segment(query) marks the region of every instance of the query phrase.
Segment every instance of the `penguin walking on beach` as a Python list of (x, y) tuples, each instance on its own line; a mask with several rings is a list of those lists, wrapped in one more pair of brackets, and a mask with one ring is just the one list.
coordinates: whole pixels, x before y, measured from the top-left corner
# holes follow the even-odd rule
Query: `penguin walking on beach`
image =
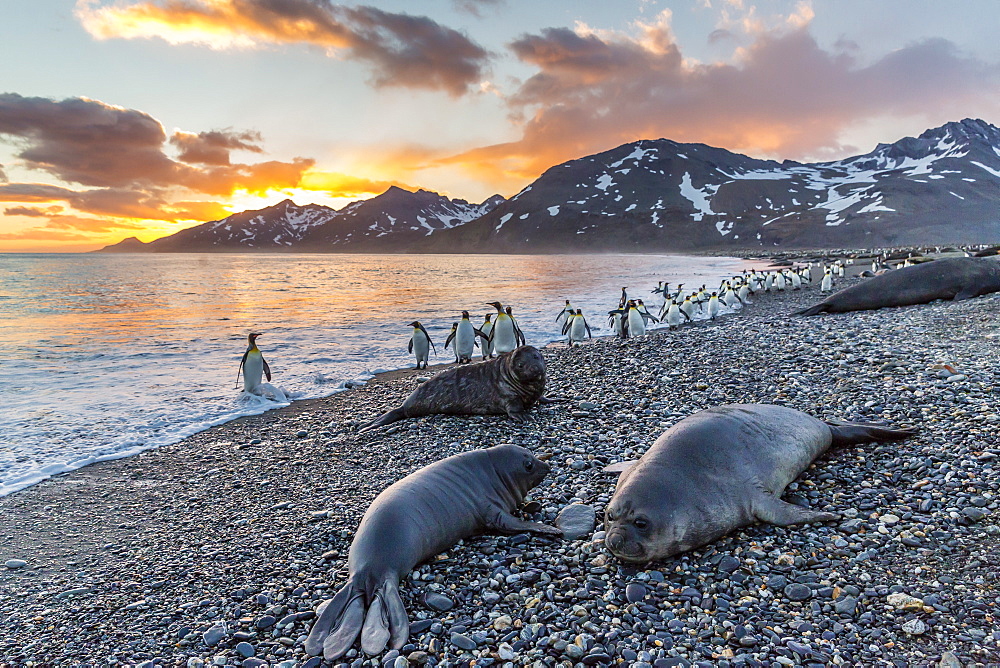
[(491, 320), (491, 314), (486, 314), (484, 323), (478, 328), (482, 334), (480, 337), (480, 347), (482, 354), (483, 360), (492, 358), (494, 350), (492, 341), (490, 337), (493, 329), (493, 323)]
[(624, 309), (628, 302), (627, 291), (627, 287), (622, 287), (622, 291), (620, 299), (618, 309)]
[(581, 309), (576, 309), (574, 314), (569, 317), (563, 327), (563, 334), (567, 336), (567, 344), (571, 347), (583, 341), (585, 334), (588, 338), (592, 338), (592, 334), (590, 328), (583, 315)]
[(628, 334), (627, 332), (624, 318), (625, 312), (622, 308), (608, 311), (608, 322), (609, 328), (613, 330), (618, 337), (623, 338), (627, 338)]
[(457, 325), (455, 333), (454, 347), (459, 364), (471, 363), (472, 359), (474, 348), (478, 347), (477, 336), (483, 336), (481, 331), (473, 326), (470, 320), (468, 311), (462, 311), (462, 318)]
[(446, 340), (445, 347), (446, 350), (450, 345), (455, 355), (455, 363), (459, 363), (459, 358), (457, 350), (457, 345), (453, 345), (456, 337), (458, 326), (457, 322), (453, 324), (451, 330)]
[(628, 308), (625, 319), (626, 321), (627, 335), (630, 337), (645, 335), (646, 331), (646, 317), (639, 309), (635, 301), (631, 300), (628, 303)]
[(414, 354), (416, 359), (416, 369), (427, 368), (430, 348), (433, 348), (436, 355), (436, 349), (427, 331), (419, 321), (414, 321), (409, 324), (413, 329), (408, 346), (408, 352)]
[(497, 309), (497, 314), (489, 338), (494, 350), (497, 355), (513, 351), (518, 345), (520, 339), (518, 327), (512, 316), (508, 314), (501, 303), (497, 302), (488, 303)]
[(721, 310), (721, 304), (717, 292), (712, 292), (708, 302), (708, 306), (707, 308), (709, 319), (714, 321), (720, 312)]
[(670, 330), (674, 330), (682, 324), (685, 318), (689, 323), (692, 318), (682, 311), (676, 301), (672, 300), (665, 316), (665, 321), (668, 325)]
[(825, 267), (824, 274), (821, 283), (821, 292), (826, 293), (832, 291), (833, 285), (833, 273), (831, 267)]
[(249, 393), (254, 393), (262, 381), (262, 376), (266, 376), (267, 382), (271, 380), (271, 371), (268, 364), (256, 344), (256, 339), (262, 334), (254, 332), (248, 335), (248, 346), (241, 360), (238, 372), (237, 387), (239, 382), (239, 375), (242, 371), (244, 383), (243, 391)]

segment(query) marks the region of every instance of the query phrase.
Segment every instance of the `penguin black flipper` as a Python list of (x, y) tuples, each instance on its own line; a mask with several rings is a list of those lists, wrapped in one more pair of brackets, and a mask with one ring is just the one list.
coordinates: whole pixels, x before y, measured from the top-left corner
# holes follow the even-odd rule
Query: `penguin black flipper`
[(237, 379), (236, 383), (236, 387), (239, 388), (239, 378), (243, 368), (246, 360), (249, 353), (249, 348), (243, 355), (239, 366)]
[(270, 382), (272, 377), (270, 369), (268, 364), (263, 357), (261, 359), (263, 364), (263, 368), (267, 381)]
[(570, 323), (569, 319), (567, 319), (562, 328), (561, 333), (562, 335), (566, 335), (570, 327)]
[(589, 324), (587, 324), (586, 320), (584, 320), (584, 324), (588, 335), (588, 338), (593, 338)]
[[(436, 354), (436, 349), (428, 333), (422, 324), (418, 327), (423, 333), (427, 339), (429, 344)], [(411, 340), (411, 346), (412, 344), (412, 338)]]
[(413, 349), (413, 342), (412, 338), (411, 338), (408, 343), (408, 353), (411, 353), (412, 355)]
[(445, 347), (447, 349), (455, 337), (455, 335), (454, 330), (447, 338), (446, 340)]

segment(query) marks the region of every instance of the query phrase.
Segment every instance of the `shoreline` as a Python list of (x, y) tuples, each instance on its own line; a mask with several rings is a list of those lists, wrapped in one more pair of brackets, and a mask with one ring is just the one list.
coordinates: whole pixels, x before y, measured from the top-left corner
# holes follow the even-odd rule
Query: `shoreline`
[[(831, 506), (845, 521), (785, 529), (757, 525), (649, 569), (623, 567), (591, 539), (558, 542), (491, 535), (470, 539), (418, 571), (423, 581), (401, 587), (411, 622), (431, 622), (411, 636), (408, 665), (494, 658), (517, 644), (515, 664), (582, 660), (653, 664), (656, 659), (741, 665), (785, 659), (798, 663), (874, 664), (896, 658), (925, 665), (951, 650), (963, 661), (1000, 661), (1000, 637), (993, 636), (1000, 543), (997, 506), (1000, 485), (997, 400), (1000, 383), (1000, 330), (993, 324), (1000, 297), (805, 319), (786, 314), (820, 298), (815, 281), (811, 289), (761, 297), (738, 314), (625, 342), (602, 338), (577, 349), (546, 345), (550, 394), (569, 395), (573, 403), (536, 408), (526, 425), (492, 417), (411, 419), (356, 438), (355, 426), (398, 404), (422, 377), (446, 366), (388, 371), (351, 390), (226, 422), (171, 445), (64, 473), (0, 499), (0, 560), (25, 559), (25, 569), (0, 569), (0, 665), (53, 664), (135, 665), (158, 658), (169, 667), (226, 656), (230, 665), (245, 665), (235, 647), (244, 637), (261, 661), (307, 663), (301, 648), (312, 609), (342, 583), (351, 534), (374, 495), (403, 475), (453, 453), (509, 441), (555, 455), (551, 474), (531, 495), (543, 506), (535, 519), (551, 523), (556, 512), (573, 499), (603, 510), (615, 481), (597, 472), (609, 460), (637, 457), (669, 425), (701, 407), (743, 401), (782, 403), (822, 417), (919, 425), (922, 434), (899, 446), (859, 445), (826, 454), (786, 492), (815, 507)], [(958, 382), (937, 378), (933, 365), (943, 356), (967, 375)], [(456, 606), (445, 614), (422, 603), (428, 590), (450, 596)], [(202, 635), (222, 620), (228, 634), (211, 648)], [(889, 595), (903, 591), (921, 600), (903, 609), (889, 603)], [(626, 583), (641, 583), (646, 598), (635, 604), (625, 600)], [(452, 633), (479, 639), (472, 653), (451, 643)], [(810, 589), (804, 602), (786, 598), (789, 583)], [(927, 628), (914, 635), (901, 629), (915, 618)], [(293, 613), (303, 614), (284, 627), (271, 623)]]

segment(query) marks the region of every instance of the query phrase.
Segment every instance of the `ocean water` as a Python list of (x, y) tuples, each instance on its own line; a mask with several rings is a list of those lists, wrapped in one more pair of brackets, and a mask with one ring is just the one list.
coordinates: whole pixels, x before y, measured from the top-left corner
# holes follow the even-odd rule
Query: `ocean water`
[[(345, 381), (364, 380), (379, 371), (413, 365), (407, 346), (413, 319), (424, 323), (438, 349), (431, 364), (454, 360), (443, 344), (452, 324), (468, 309), (478, 327), (495, 299), (511, 306), (530, 344), (542, 345), (561, 338), (555, 318), (567, 298), (583, 310), (595, 335), (608, 334), (606, 312), (616, 306), (623, 285), (654, 310), (663, 300), (649, 293), (659, 280), (696, 286), (736, 274), (752, 263), (732, 258), (635, 255), (490, 256), (486, 255), (174, 254), (166, 255), (0, 254), (0, 497), (57, 473), (171, 443), (214, 425), (288, 404), (291, 400), (324, 396), (343, 390)], [(250, 330), (263, 333), (257, 342), (273, 373), (271, 398), (244, 394), (237, 372)]]

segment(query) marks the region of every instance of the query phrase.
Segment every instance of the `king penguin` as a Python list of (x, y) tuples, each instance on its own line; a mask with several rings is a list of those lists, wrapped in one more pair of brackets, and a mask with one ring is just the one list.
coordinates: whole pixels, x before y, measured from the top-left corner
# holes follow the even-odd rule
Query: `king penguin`
[(563, 328), (563, 333), (568, 335), (567, 344), (571, 347), (584, 340), (584, 335), (592, 339), (592, 334), (590, 328), (583, 315), (581, 309), (576, 309), (574, 314), (568, 318)]
[(262, 334), (254, 332), (248, 335), (248, 346), (241, 360), (237, 381), (237, 387), (239, 380), (239, 372), (242, 371), (244, 382), (244, 392), (254, 393), (262, 381), (262, 375), (266, 377), (267, 381), (271, 381), (271, 371), (256, 344), (256, 339)]
[(494, 350), (491, 335), (493, 328), (493, 323), (491, 320), (491, 314), (486, 314), (484, 322), (479, 329), (482, 334), (480, 337), (480, 347), (482, 354), (483, 360), (493, 357)]
[(445, 347), (446, 350), (450, 345), (455, 355), (455, 362), (457, 363), (461, 360), (459, 360), (457, 344), (454, 344), (458, 327), (458, 322), (453, 323), (451, 330), (446, 340)]
[(498, 355), (512, 351), (517, 347), (518, 339), (516, 331), (516, 325), (512, 317), (505, 312), (503, 306), (500, 302), (489, 303), (497, 309), (497, 313), (493, 328), (491, 332), (490, 339), (493, 349)]
[(414, 354), (416, 359), (416, 368), (421, 369), (421, 362), (426, 370), (429, 356), (429, 351), (434, 345), (427, 331), (419, 321), (415, 321), (408, 324), (413, 328), (408, 346), (408, 352)]
[(628, 310), (626, 316), (627, 329), (629, 337), (640, 336), (645, 334), (646, 330), (646, 321), (643, 313), (638, 308), (634, 300), (628, 301)]
[(712, 292), (708, 304), (708, 315), (710, 320), (714, 321), (720, 312), (721, 310), (721, 305), (717, 292)]
[(565, 299), (565, 305), (561, 311), (556, 315), (556, 321), (560, 326), (564, 326), (571, 316), (574, 315), (574, 310), (569, 299)]
[(458, 325), (456, 330), (454, 346), (458, 361), (462, 364), (471, 362), (474, 348), (478, 346), (476, 339), (477, 335), (482, 335), (482, 332), (474, 327), (470, 320), (468, 311), (462, 311), (462, 317)]

